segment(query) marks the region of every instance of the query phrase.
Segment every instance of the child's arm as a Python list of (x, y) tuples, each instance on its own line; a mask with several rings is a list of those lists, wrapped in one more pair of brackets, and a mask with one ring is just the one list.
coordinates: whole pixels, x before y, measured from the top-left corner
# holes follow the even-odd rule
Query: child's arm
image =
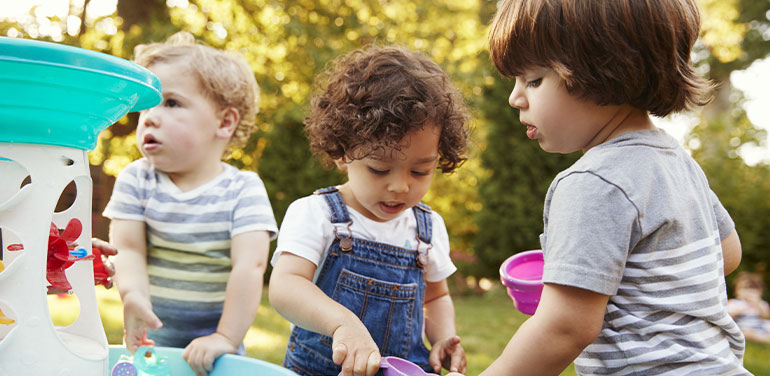
[(152, 311), (149, 290), (149, 280), (146, 261), (147, 257), (145, 227), (145, 223), (141, 221), (113, 219), (110, 225), (110, 243), (121, 250), (114, 260), (115, 274), (113, 278), (120, 294), (124, 309), (124, 331), (126, 346), (131, 353), (135, 352), (137, 348), (143, 345), (153, 345), (153, 341), (147, 339), (147, 333), (150, 328), (158, 329), (163, 325)]
[[(770, 304), (766, 301), (762, 300), (760, 300), (759, 305), (760, 317), (764, 319), (770, 319)], [(760, 299), (761, 299), (761, 295), (760, 294)]]
[(740, 263), (742, 256), (742, 247), (736, 230), (733, 230), (731, 233), (721, 240), (722, 252), (723, 252), (724, 274), (728, 275), (737, 269)]
[(609, 296), (574, 287), (546, 283), (543, 289), (541, 300), (534, 316), (524, 322), (507, 345), (502, 354), (482, 375), (508, 375), (527, 376), (558, 375), (590, 344), (597, 338), (602, 328), (604, 315)]
[(332, 337), (333, 363), (342, 365), (342, 375), (374, 375), (379, 368), (380, 362), (379, 349), (360, 319), (351, 311), (327, 296), (312, 281), (316, 265), (307, 259), (288, 253), (282, 253), (275, 264), (269, 284), (269, 296), (271, 304), (281, 315), (294, 324), (306, 329)]
[(454, 306), (445, 280), (437, 282), (428, 282), (427, 284), (424, 308), (425, 314), (425, 327), (427, 339), (432, 344), (429, 362), (436, 373), (440, 373), (442, 365), (450, 371), (464, 373), (466, 369), (466, 360), (464, 351), (460, 343), (460, 339), (456, 334)]
[(228, 278), (226, 289), (226, 295), (222, 314), (216, 332), (210, 335), (194, 339), (184, 350), (182, 355), (197, 375), (206, 375), (213, 370), (213, 364), (216, 358), (225, 353), (235, 353), (242, 342), (249, 328), (253, 322), (259, 307), (263, 283), (263, 278), (269, 251), (270, 234), (266, 231), (252, 231), (233, 236), (231, 243), (231, 249), (232, 269)]

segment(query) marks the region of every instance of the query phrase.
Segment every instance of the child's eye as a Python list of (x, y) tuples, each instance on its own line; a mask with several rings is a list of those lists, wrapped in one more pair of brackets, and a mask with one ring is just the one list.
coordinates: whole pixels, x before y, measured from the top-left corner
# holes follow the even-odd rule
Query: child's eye
[(179, 102), (178, 102), (174, 99), (167, 99), (165, 102), (165, 106), (168, 107), (177, 107), (179, 106)]
[(382, 170), (376, 169), (372, 167), (368, 167), (369, 171), (374, 174), (377, 175), (385, 175), (389, 173), (389, 170)]
[(412, 175), (413, 174), (417, 176), (427, 176), (431, 174), (431, 171), (412, 171)]
[(542, 82), (542, 78), (539, 78), (537, 79), (526, 82), (526, 86), (530, 88), (535, 88), (539, 86)]

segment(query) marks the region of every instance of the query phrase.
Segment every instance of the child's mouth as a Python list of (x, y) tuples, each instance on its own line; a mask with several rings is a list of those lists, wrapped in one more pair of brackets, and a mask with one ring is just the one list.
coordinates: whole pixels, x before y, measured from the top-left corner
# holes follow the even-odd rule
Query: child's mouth
[(142, 145), (145, 150), (147, 151), (151, 151), (156, 149), (160, 147), (161, 143), (156, 140), (154, 136), (150, 135), (145, 135)]
[(537, 135), (537, 129), (535, 126), (528, 124), (524, 123), (522, 124), (526, 126), (526, 134), (529, 139), (535, 139)]
[(381, 210), (385, 213), (390, 214), (394, 214), (400, 212), (403, 208), (404, 204), (402, 203), (391, 203), (381, 202), (380, 205)]

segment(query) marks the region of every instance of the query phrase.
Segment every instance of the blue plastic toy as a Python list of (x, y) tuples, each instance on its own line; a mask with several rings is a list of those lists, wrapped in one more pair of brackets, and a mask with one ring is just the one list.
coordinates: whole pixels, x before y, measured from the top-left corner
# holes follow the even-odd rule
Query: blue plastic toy
[(152, 107), (161, 102), (160, 83), (157, 77), (142, 67), (110, 55), (70, 46), (33, 40), (0, 37), (0, 80), (3, 94), (0, 99), (0, 142), (10, 142), (59, 145), (87, 150), (95, 149), (97, 133), (113, 124), (128, 112)]
[(152, 346), (142, 346), (135, 351), (134, 356), (122, 355), (117, 363), (112, 368), (111, 376), (171, 376), (171, 369), (166, 356), (159, 355)]
[[(230, 354), (224, 354), (215, 361), (213, 370), (208, 376), (297, 376), (294, 372), (279, 365), (258, 359)], [(148, 372), (158, 372), (159, 368), (141, 368), (143, 364), (152, 364), (152, 360), (147, 361), (140, 358), (146, 355), (145, 347), (140, 347), (132, 357), (124, 347), (112, 345), (110, 349), (110, 364), (113, 370), (111, 376), (155, 376), (166, 375), (161, 373), (152, 374)], [(164, 365), (168, 367), (171, 376), (196, 376), (182, 356), (183, 348), (161, 347), (152, 347), (152, 356), (156, 359), (160, 359)], [(135, 367), (137, 373), (114, 373), (130, 371), (128, 365)]]

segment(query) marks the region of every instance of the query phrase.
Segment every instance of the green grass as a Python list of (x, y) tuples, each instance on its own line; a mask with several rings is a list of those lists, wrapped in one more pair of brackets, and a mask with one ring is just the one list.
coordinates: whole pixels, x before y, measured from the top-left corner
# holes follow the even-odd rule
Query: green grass
[[(462, 339), (462, 343), (467, 355), (468, 366), (467, 375), (477, 375), (499, 355), (517, 328), (528, 317), (515, 310), (511, 301), (500, 286), (496, 286), (482, 296), (462, 296), (454, 298), (457, 320), (458, 333)], [(270, 306), (265, 293), (256, 319), (244, 341), (248, 356), (278, 364), (282, 363), (290, 329), (290, 325)], [(115, 289), (106, 290), (100, 286), (96, 290), (102, 322), (109, 344), (122, 344), (122, 305)], [(744, 361), (746, 368), (756, 376), (770, 376), (770, 346), (748, 342)], [(79, 307), (77, 299), (72, 297), (49, 296), (49, 302), (54, 323), (61, 326), (70, 323), (78, 316)], [(574, 367), (570, 366), (561, 376), (575, 375)]]
[[(472, 296), (454, 297), (458, 335), (462, 338), (462, 346), (465, 350), (468, 364), (467, 375), (477, 375), (481, 372), (499, 356), (516, 330), (529, 316), (521, 313), (515, 309), (511, 300), (501, 286), (496, 286), (482, 296)], [(576, 375), (574, 368), (571, 364), (561, 375)]]

